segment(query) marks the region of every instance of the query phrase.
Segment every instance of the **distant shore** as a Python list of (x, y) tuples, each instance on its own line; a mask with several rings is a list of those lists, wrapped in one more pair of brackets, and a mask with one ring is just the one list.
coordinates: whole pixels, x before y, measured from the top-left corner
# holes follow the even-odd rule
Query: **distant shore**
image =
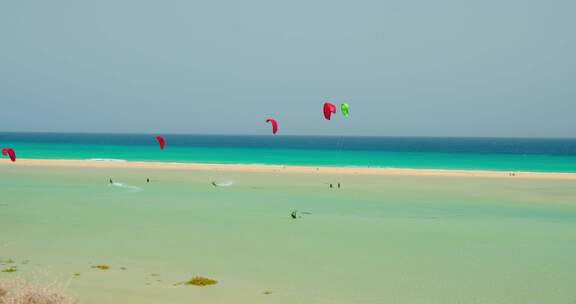
[(155, 169), (211, 171), (225, 171), (271, 173), (331, 174), (368, 175), (395, 176), (426, 176), (449, 177), (470, 177), (503, 178), (542, 179), (576, 180), (576, 173), (536, 172), (469, 170), (427, 169), (397, 168), (344, 167), (289, 166), (279, 165), (247, 164), (219, 164), (197, 163), (156, 162), (136, 161), (94, 160), (59, 160), (37, 159), (18, 159), (14, 164), (6, 159), (1, 159), (0, 166), (28, 166), (61, 167), (106, 168), (126, 168)]

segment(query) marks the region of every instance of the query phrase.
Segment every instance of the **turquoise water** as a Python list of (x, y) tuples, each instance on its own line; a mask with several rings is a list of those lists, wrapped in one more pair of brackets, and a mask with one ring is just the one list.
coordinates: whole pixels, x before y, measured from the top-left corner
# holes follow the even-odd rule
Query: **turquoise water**
[(576, 140), (500, 139), (392, 138), (268, 137), (246, 136), (189, 136), (181, 135), (167, 136), (168, 147), (161, 152), (152, 135), (69, 135), (0, 133), (0, 146), (5, 147), (9, 146), (15, 149), (19, 158), (42, 159), (117, 159), (135, 161), (266, 164), (322, 166), (396, 167), (401, 168), (462, 169), (547, 172), (576, 172)]
[[(46, 274), (46, 282), (67, 282), (69, 290), (85, 304), (117, 303), (126, 304), (180, 303), (289, 304), (297, 303), (342, 304), (480, 304), (573, 303), (576, 299), (576, 188), (571, 180), (507, 178), (460, 178), (448, 177), (257, 173), (230, 171), (173, 170), (156, 169), (17, 166), (2, 161), (0, 173), (0, 260), (14, 260), (13, 264), (0, 265), (0, 281), (20, 277), (35, 277), (38, 272)], [(204, 288), (174, 285), (195, 275), (202, 275), (219, 280), (217, 285)], [(233, 186), (216, 188), (209, 183), (214, 177), (234, 181)], [(290, 216), (292, 210), (309, 212), (295, 221)], [(105, 272), (90, 267), (99, 264), (111, 265), (111, 269)], [(326, 182), (342, 182), (342, 189), (330, 189)], [(130, 187), (109, 186), (109, 177)], [(16, 265), (18, 272), (5, 273), (1, 270)]]

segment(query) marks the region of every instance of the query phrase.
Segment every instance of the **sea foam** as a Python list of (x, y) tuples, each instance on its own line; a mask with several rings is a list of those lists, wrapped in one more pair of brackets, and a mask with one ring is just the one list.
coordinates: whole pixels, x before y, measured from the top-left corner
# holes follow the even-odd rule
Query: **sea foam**
[(221, 181), (217, 180), (216, 181), (212, 181), (212, 183), (214, 186), (221, 187), (229, 187), (234, 185), (234, 181), (230, 180), (225, 180)]
[(143, 190), (142, 188), (135, 186), (125, 184), (117, 182), (114, 182), (108, 185), (110, 186), (123, 189), (124, 189), (130, 192), (139, 192)]
[(125, 162), (127, 161), (123, 159), (119, 159), (101, 158), (90, 158), (85, 160), (89, 161), (106, 162)]

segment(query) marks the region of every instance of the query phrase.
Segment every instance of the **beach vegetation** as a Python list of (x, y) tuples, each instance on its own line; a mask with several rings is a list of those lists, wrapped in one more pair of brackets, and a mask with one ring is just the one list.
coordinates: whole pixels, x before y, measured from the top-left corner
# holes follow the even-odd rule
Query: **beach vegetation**
[(97, 269), (102, 270), (107, 270), (111, 269), (111, 266), (105, 264), (102, 264), (93, 266), (91, 267)]
[(9, 267), (2, 270), (3, 273), (13, 273), (17, 271), (17, 267), (13, 266), (11, 267)]
[(218, 281), (216, 280), (200, 276), (195, 276), (197, 277), (194, 277), (190, 280), (184, 283), (187, 285), (202, 286), (200, 287), (205, 286), (214, 285), (218, 283)]

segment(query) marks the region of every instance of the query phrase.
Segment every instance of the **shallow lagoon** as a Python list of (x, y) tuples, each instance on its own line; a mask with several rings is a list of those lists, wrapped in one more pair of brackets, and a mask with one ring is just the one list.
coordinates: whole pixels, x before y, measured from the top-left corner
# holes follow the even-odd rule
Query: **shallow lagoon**
[[(244, 173), (238, 172), (87, 168), (22, 167), (2, 165), (0, 169), (0, 259), (13, 259), (18, 268), (16, 273), (0, 273), (0, 280), (24, 275), (69, 282), (69, 290), (86, 303), (469, 303), (573, 303), (576, 299), (576, 189), (573, 181), (519, 179), (513, 178), (461, 178), (400, 176), (311, 175), (284, 173)], [(217, 285), (204, 287), (174, 285), (200, 274), (219, 281)], [(216, 188), (209, 183), (215, 179), (235, 182), (232, 186)], [(292, 210), (310, 212), (295, 221), (289, 217)], [(91, 265), (110, 264), (111, 270), (91, 269)], [(330, 189), (327, 184), (342, 181), (343, 189)], [(109, 186), (108, 178), (130, 187)]]

